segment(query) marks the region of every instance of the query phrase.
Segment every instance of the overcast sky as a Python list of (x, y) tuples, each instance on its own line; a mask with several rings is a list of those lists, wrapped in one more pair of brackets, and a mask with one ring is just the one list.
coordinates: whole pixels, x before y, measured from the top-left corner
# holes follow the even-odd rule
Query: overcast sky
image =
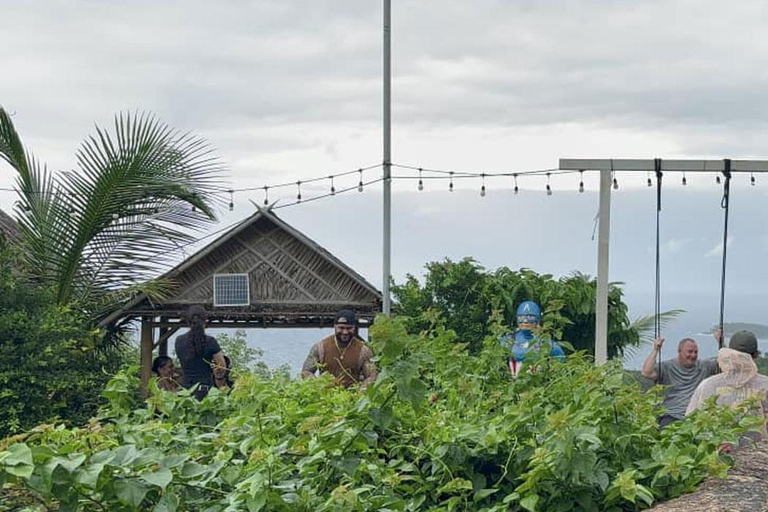
[[(560, 157), (768, 158), (768, 66), (767, 3), (762, 1), (718, 2), (682, 1), (498, 1), (394, 0), (393, 4), (393, 162), (447, 170), (494, 173), (556, 168)], [(374, 0), (283, 0), (248, 2), (153, 1), (105, 2), (78, 0), (16, 2), (2, 0), (0, 103), (10, 112), (28, 148), (55, 171), (74, 167), (74, 152), (95, 125), (108, 126), (117, 111), (152, 111), (169, 125), (205, 137), (227, 164), (229, 187), (243, 188), (318, 177), (381, 162), (382, 3)], [(396, 181), (393, 218), (393, 272), (399, 281), (407, 272), (418, 274), (425, 261), (471, 255), (491, 269), (501, 265), (563, 275), (575, 270), (596, 274), (596, 244), (591, 238), (598, 199), (594, 193), (575, 194), (579, 176), (553, 176), (554, 195), (546, 198), (542, 180), (521, 180), (522, 194), (513, 197), (509, 178), (488, 180), (488, 197), (480, 199), (478, 180), (460, 182), (452, 196), (445, 181), (428, 181), (425, 192), (417, 193), (415, 181)], [(685, 292), (717, 307), (722, 217), (714, 175), (690, 177), (684, 190), (677, 176), (668, 177), (662, 241), (666, 297)], [(353, 193), (281, 210), (279, 215), (336, 254), (378, 286), (381, 282), (381, 188), (372, 185), (362, 194)], [(622, 187), (615, 193), (611, 280), (626, 281), (635, 316), (652, 312), (654, 194), (644, 187), (645, 176), (618, 176)], [(730, 292), (755, 310), (737, 320), (762, 321), (768, 233), (765, 221), (768, 174), (753, 189), (744, 175), (736, 178), (729, 256), (733, 258)], [(237, 193), (235, 212), (222, 212), (222, 226), (253, 213), (248, 198), (262, 203), (263, 193)], [(0, 208), (12, 212), (14, 195), (0, 190)], [(1, 166), (0, 187), (13, 186), (12, 170)], [(328, 191), (325, 185), (303, 189), (304, 198)], [(339, 188), (356, 184), (357, 175), (335, 183)], [(293, 201), (296, 191), (288, 189), (280, 204)], [(374, 168), (365, 177), (374, 180), (380, 171)]]

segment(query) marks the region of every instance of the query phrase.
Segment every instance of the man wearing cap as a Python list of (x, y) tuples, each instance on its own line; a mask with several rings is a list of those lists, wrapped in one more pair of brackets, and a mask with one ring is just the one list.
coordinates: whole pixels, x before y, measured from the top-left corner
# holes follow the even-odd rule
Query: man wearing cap
[(334, 334), (325, 338), (313, 346), (304, 363), (302, 370), (302, 378), (314, 378), (317, 370), (331, 373), (335, 378), (337, 384), (348, 387), (358, 383), (365, 386), (376, 379), (377, 373), (375, 366), (371, 360), (373, 355), (370, 349), (357, 335), (357, 324), (355, 312), (351, 310), (340, 310), (336, 316), (334, 322)]
[[(722, 372), (703, 381), (694, 392), (686, 411), (689, 414), (701, 407), (706, 400), (713, 396), (717, 396), (717, 404), (735, 407), (750, 398), (756, 398), (758, 410), (753, 413), (765, 417), (768, 410), (768, 377), (759, 374), (754, 360), (759, 357), (758, 344), (754, 333), (742, 330), (735, 333), (731, 336), (728, 348), (724, 348), (719, 351), (717, 360)], [(763, 424), (759, 433), (753, 432), (747, 433), (741, 441), (741, 445), (749, 439), (756, 440), (768, 440), (768, 432)]]
[(678, 358), (664, 361), (657, 367), (656, 360), (665, 339), (660, 337), (654, 341), (653, 349), (644, 363), (641, 373), (643, 377), (654, 381), (659, 384), (668, 386), (664, 393), (662, 405), (666, 410), (664, 414), (659, 417), (659, 427), (663, 428), (675, 421), (684, 419), (686, 410), (691, 397), (698, 385), (705, 379), (719, 372), (717, 361), (713, 359), (702, 361), (698, 360), (698, 345), (692, 338), (684, 338), (678, 343)]

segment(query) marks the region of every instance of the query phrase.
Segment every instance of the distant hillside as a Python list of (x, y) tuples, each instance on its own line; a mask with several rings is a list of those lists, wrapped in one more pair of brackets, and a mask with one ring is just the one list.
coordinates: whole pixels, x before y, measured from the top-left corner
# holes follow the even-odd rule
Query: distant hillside
[(726, 337), (730, 336), (733, 333), (740, 330), (747, 330), (753, 332), (759, 338), (764, 339), (768, 338), (768, 326), (762, 324), (752, 323), (741, 323), (736, 322), (732, 323), (724, 323), (724, 329)]

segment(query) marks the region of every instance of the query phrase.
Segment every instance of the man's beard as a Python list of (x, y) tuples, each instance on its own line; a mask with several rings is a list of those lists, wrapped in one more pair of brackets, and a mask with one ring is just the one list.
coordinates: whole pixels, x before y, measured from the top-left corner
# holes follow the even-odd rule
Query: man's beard
[[(348, 345), (352, 342), (354, 338), (354, 334), (343, 335), (336, 332), (335, 336), (337, 344), (343, 347), (349, 346)], [(348, 337), (347, 341), (342, 341), (342, 336), (348, 336)]]

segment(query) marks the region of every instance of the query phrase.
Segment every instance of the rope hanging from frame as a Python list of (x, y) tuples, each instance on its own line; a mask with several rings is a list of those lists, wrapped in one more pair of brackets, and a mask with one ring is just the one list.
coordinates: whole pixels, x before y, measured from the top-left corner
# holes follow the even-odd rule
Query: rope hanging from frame
[(725, 158), (723, 174), (725, 179), (723, 186), (723, 195), (721, 201), (721, 207), (724, 211), (723, 247), (722, 258), (721, 283), (720, 300), (719, 325), (718, 326), (720, 331), (719, 348), (723, 348), (724, 340), (724, 315), (725, 293), (726, 270), (727, 254), (728, 222), (729, 218), (730, 189), (731, 173), (731, 160)]
[[(660, 277), (660, 220), (662, 192), (662, 184), (661, 159), (657, 157), (654, 161), (657, 187), (656, 215), (655, 266), (655, 298), (654, 321), (654, 339), (660, 338), (661, 334), (660, 301), (660, 288), (661, 284)], [(661, 363), (662, 359), (661, 350), (657, 352), (657, 375), (661, 375)]]

